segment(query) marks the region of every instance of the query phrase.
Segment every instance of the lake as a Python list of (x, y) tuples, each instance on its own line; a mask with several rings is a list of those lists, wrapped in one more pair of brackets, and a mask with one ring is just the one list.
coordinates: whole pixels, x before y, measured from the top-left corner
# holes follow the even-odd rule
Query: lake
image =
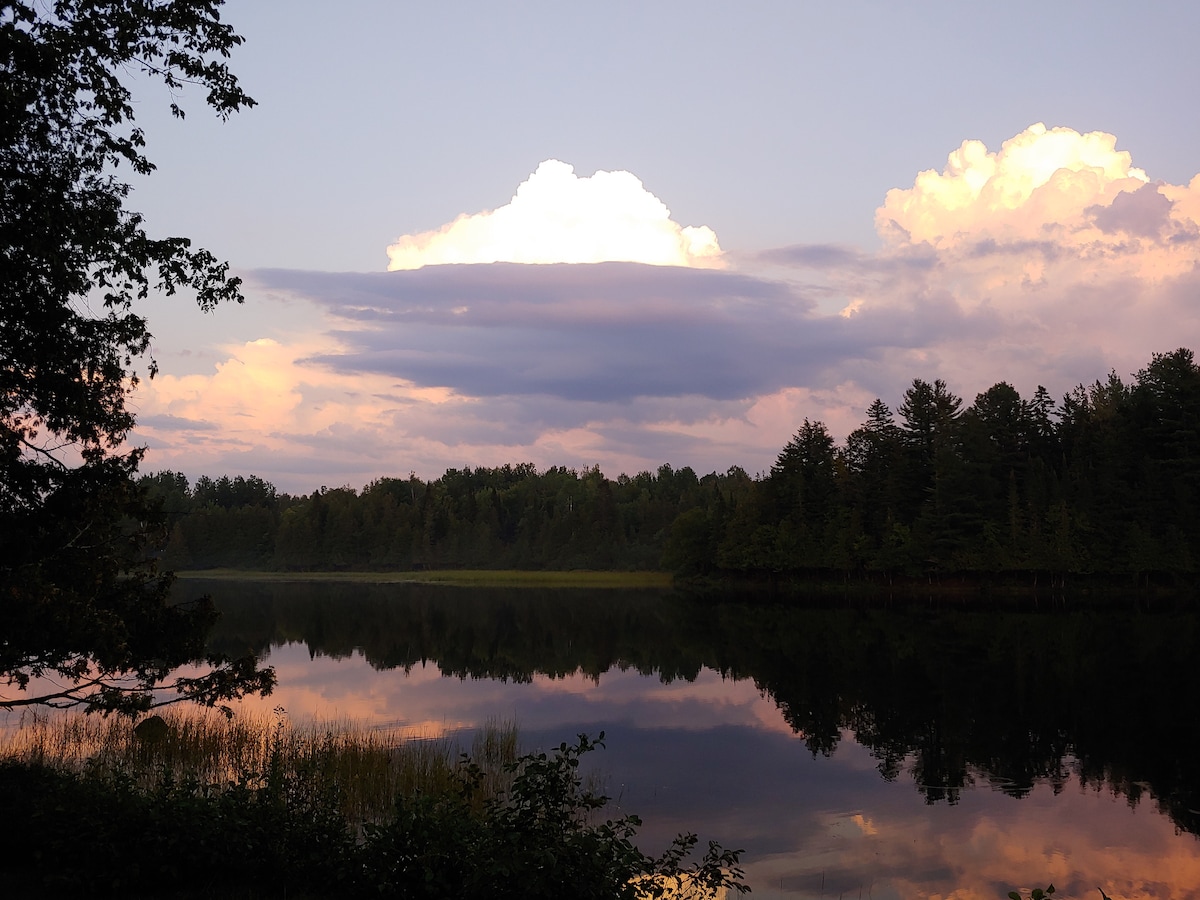
[(1100, 886), (1115, 900), (1200, 897), (1200, 772), (1196, 764), (1200, 719), (1200, 619), (1190, 612), (1129, 602), (1094, 608), (1029, 609), (988, 604), (783, 603), (757, 598), (696, 599), (661, 591), (498, 589), (418, 585), (184, 582), (183, 594), (210, 592), (224, 611), (212, 644), (224, 652), (262, 654), (280, 676), (275, 695), (247, 702), (253, 708), (284, 707), (292, 720), (347, 718), (424, 737), (463, 737), (490, 720), (515, 721), (526, 749), (551, 748), (582, 733), (605, 733), (606, 748), (589, 759), (618, 810), (643, 817), (642, 848), (657, 853), (681, 830), (740, 849), (754, 897), (993, 898), (1054, 882), (1058, 897), (1097, 897)]

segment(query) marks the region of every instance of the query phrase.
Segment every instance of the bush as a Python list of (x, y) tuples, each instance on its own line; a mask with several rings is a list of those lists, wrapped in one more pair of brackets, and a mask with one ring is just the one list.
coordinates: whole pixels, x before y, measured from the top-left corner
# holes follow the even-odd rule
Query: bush
[(726, 851), (713, 842), (699, 862), (686, 862), (697, 838), (682, 834), (660, 858), (648, 857), (633, 844), (640, 821), (634, 816), (593, 822), (608, 799), (584, 788), (578, 771), (581, 756), (602, 745), (603, 735), (595, 742), (584, 735), (550, 753), (525, 754), (509, 765), (511, 788), (497, 795), (483, 789), (484, 771), (465, 755), (449, 790), (398, 797), (393, 814), (380, 822), (354, 828), (341, 811), (336, 787), (284, 766), (277, 751), (263, 772), (244, 772), (236, 782), (221, 788), (168, 776), (148, 788), (121, 774), (91, 769), (75, 773), (36, 764), (0, 763), (0, 796), (6, 797), (6, 815), (0, 819), (0, 879), (20, 894), (198, 898), (203, 897), (264, 897), (563, 898), (712, 897), (722, 888), (745, 892), (738, 851)]
[(527, 754), (513, 764), (514, 780), (508, 794), (488, 798), (478, 813), (473, 810), (482, 772), (471, 762), (462, 767), (457, 791), (442, 797), (400, 798), (395, 817), (383, 826), (367, 826), (366, 866), (381, 889), (401, 897), (522, 898), (572, 898), (576, 900), (715, 895), (722, 887), (745, 892), (738, 861), (740, 851), (724, 851), (713, 842), (700, 863), (683, 863), (696, 842), (695, 835), (681, 835), (661, 857), (651, 859), (632, 843), (641, 822), (635, 815), (594, 824), (592, 818), (608, 799), (583, 788), (578, 771), (580, 756), (602, 745), (603, 732), (596, 743), (581, 734), (576, 745), (561, 744), (553, 754)]

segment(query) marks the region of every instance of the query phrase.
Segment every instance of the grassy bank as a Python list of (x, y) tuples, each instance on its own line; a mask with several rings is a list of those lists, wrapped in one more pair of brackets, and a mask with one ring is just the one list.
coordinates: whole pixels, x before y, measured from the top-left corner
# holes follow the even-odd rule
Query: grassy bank
[(500, 794), (512, 782), (505, 770), (518, 759), (518, 739), (515, 725), (487, 724), (465, 747), (452, 739), (403, 738), (385, 729), (368, 729), (348, 721), (294, 725), (279, 711), (274, 716), (245, 714), (232, 718), (201, 708), (171, 708), (136, 727), (127, 717), (81, 715), (27, 716), (17, 728), (0, 734), (0, 761), (70, 773), (118, 775), (138, 790), (152, 794), (169, 784), (194, 784), (198, 790), (221, 790), (240, 782), (260, 788), (270, 779), (282, 779), (336, 799), (337, 812), (356, 826), (388, 817), (398, 796), (439, 795), (454, 791), (466, 752), (481, 773), (476, 805)]
[(287, 572), (222, 569), (183, 571), (175, 574), (182, 579), (280, 582), (344, 582), (378, 584), (419, 583), (471, 587), (605, 588), (618, 589), (670, 588), (673, 576), (665, 572), (576, 570), (570, 571), (475, 570), (447, 570), (380, 572), (358, 571), (326, 572)]
[(262, 898), (369, 897), (642, 900), (652, 897), (718, 897), (744, 888), (737, 854), (714, 845), (695, 863), (686, 859), (697, 840), (683, 835), (658, 857), (647, 856), (634, 843), (640, 822), (634, 815), (600, 821), (606, 802), (579, 772), (580, 757), (601, 744), (584, 737), (547, 752), (518, 754), (516, 730), (501, 726), (484, 729), (464, 756), (450, 742), (403, 741), (346, 723), (293, 728), (283, 716), (228, 720), (196, 710), (179, 710), (139, 722), (83, 716), (27, 720), (0, 738), (0, 796), (5, 797), (5, 815), (0, 817), (0, 882), (16, 896), (203, 898)]

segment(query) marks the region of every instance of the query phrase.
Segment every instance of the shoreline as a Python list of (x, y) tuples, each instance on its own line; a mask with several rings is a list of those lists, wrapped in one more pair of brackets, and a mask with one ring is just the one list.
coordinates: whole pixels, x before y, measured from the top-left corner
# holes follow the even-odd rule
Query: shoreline
[(516, 570), (433, 570), (411, 571), (334, 571), (288, 572), (222, 568), (207, 570), (188, 570), (174, 573), (178, 580), (244, 581), (286, 583), (338, 582), (373, 584), (433, 584), (468, 587), (537, 587), (560, 588), (656, 589), (672, 588), (674, 579), (670, 573), (645, 571), (570, 570), (566, 571)]

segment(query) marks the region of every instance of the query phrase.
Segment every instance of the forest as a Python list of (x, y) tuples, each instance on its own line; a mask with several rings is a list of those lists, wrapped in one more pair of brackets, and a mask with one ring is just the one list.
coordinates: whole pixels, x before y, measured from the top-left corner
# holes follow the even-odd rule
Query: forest
[(531, 463), (448, 470), (438, 479), (380, 478), (358, 491), (346, 486), (290, 496), (256, 476), (189, 479), (175, 471), (143, 476), (140, 483), (161, 506), (165, 524), (157, 553), (165, 567), (188, 570), (222, 567), (303, 571), (447, 569), (665, 569), (683, 577), (776, 582), (1004, 581), (1060, 585), (1067, 579), (1120, 577), (1121, 584), (1194, 585), (1200, 528), (1200, 370), (1190, 349), (1154, 355), (1128, 382), (1115, 373), (1069, 392), (1057, 404), (1043, 387), (1026, 399), (1007, 382), (997, 383), (967, 404), (942, 381), (913, 380), (894, 409), (878, 398), (866, 409), (864, 421), (839, 445), (822, 422), (805, 419), (768, 472), (752, 476), (738, 466), (701, 476), (686, 466), (608, 478), (598, 469), (537, 468)]

